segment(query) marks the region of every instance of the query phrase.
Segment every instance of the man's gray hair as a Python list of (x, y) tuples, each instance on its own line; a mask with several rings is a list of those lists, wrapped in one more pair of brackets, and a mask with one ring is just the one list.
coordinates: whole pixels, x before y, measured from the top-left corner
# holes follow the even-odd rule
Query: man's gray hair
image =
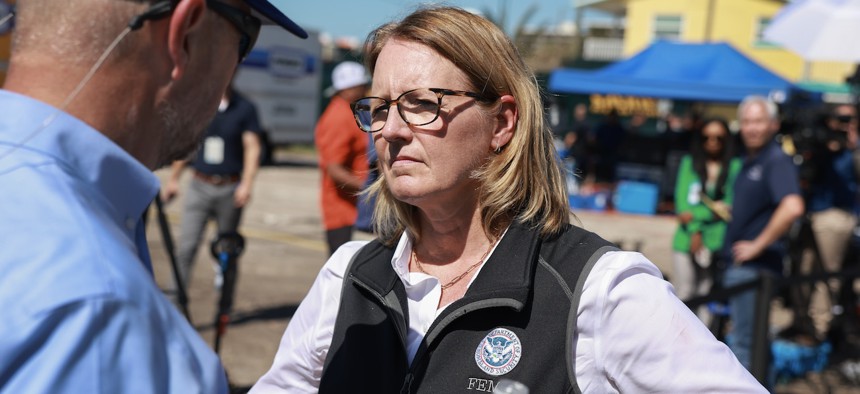
[(778, 120), (778, 109), (776, 104), (772, 100), (760, 95), (751, 95), (744, 98), (738, 107), (737, 118), (740, 122), (744, 110), (749, 106), (755, 104), (761, 105), (762, 107), (767, 113), (770, 120)]

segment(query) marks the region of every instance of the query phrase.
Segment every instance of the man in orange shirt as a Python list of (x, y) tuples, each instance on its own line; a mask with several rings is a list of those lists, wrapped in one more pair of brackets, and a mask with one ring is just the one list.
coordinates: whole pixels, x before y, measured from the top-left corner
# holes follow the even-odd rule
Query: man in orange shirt
[(367, 156), (368, 136), (357, 127), (350, 107), (350, 103), (364, 96), (370, 80), (364, 67), (357, 62), (346, 61), (337, 65), (333, 71), (331, 92), (333, 97), (318, 121), (315, 132), (315, 141), (318, 153), (321, 173), (321, 208), (328, 246), (330, 255), (341, 245), (351, 240), (353, 229), (357, 215), (357, 194), (361, 190), (368, 171), (368, 161)]

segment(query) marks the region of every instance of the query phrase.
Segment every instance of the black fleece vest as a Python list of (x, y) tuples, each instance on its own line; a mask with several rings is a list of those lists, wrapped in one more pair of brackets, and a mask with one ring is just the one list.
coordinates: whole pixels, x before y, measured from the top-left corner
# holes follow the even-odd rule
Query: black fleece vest
[(463, 298), (453, 303), (432, 323), (410, 367), (407, 359), (406, 348), (408, 317), (405, 288), (391, 266), (394, 250), (374, 241), (362, 248), (350, 264), (345, 275), (340, 307), (329, 352), (325, 363), (319, 393), (469, 393), (492, 392), (503, 378), (525, 384), (532, 393), (562, 393), (579, 392), (574, 375), (572, 343), (580, 294), (586, 277), (599, 257), (615, 247), (598, 236), (574, 226), (568, 226), (561, 235), (543, 240), (537, 232), (522, 224), (514, 224), (510, 228)]

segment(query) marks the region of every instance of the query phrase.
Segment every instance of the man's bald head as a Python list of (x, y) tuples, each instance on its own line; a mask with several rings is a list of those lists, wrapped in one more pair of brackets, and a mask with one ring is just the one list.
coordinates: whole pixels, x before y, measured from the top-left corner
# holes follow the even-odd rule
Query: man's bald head
[[(133, 16), (142, 12), (154, 1), (149, 0), (18, 0), (16, 6), (16, 25), (12, 43), (12, 63), (33, 61), (35, 57), (48, 57), (68, 65), (91, 65), (122, 31)], [(116, 48), (114, 56), (126, 55), (129, 48), (134, 47), (128, 42), (135, 39), (127, 36), (123, 43)]]

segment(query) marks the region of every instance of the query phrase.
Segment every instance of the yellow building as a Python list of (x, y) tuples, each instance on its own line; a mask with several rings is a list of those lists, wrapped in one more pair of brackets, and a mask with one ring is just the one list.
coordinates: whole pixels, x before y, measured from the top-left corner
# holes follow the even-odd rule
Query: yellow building
[(688, 42), (727, 42), (759, 64), (789, 80), (797, 82), (820, 82), (841, 85), (854, 70), (854, 64), (833, 62), (806, 62), (799, 55), (761, 38), (772, 17), (788, 2), (781, 0), (575, 0), (576, 6), (595, 8), (611, 13), (626, 21), (624, 40), (624, 55), (628, 57), (640, 51), (657, 39), (670, 39)]

